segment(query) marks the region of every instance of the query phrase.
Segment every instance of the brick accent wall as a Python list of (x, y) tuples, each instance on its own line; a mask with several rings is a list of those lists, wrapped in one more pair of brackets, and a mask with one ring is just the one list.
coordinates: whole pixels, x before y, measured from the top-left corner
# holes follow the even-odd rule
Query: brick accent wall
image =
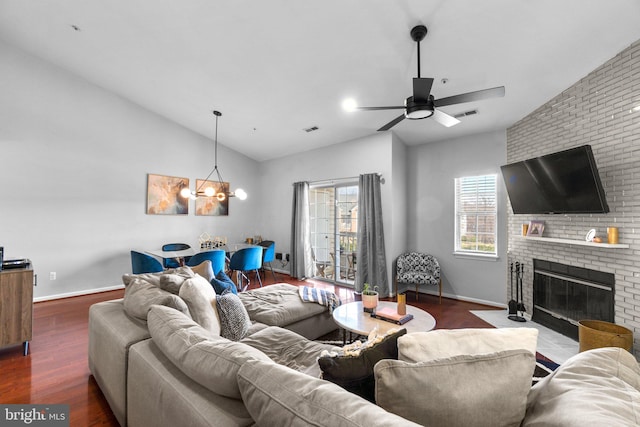
[[(609, 214), (557, 215), (514, 215), (509, 204), (508, 211), (508, 262), (525, 262), (524, 301), (528, 313), (532, 313), (533, 258), (613, 273), (615, 277), (615, 322), (634, 331), (634, 354), (640, 356), (640, 40), (603, 65), (511, 127), (507, 131), (507, 159), (509, 163), (587, 144), (592, 147), (610, 209)], [(594, 227), (606, 242), (606, 230), (610, 225), (619, 227), (620, 243), (630, 244), (630, 249), (609, 249), (531, 241), (520, 238), (522, 225), (532, 219), (545, 220), (544, 237), (583, 240), (588, 230)], [(507, 270), (507, 285), (509, 288), (509, 274)]]

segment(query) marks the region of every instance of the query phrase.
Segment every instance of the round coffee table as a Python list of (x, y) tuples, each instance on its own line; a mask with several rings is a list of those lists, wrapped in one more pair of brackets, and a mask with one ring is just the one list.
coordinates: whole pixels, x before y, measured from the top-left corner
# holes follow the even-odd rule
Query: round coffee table
[[(377, 326), (380, 333), (384, 333), (393, 328), (406, 328), (408, 332), (412, 332), (429, 331), (435, 328), (436, 322), (435, 318), (427, 312), (418, 308), (408, 305), (406, 307), (407, 313), (414, 315), (413, 319), (402, 325), (398, 325), (394, 323), (378, 319), (371, 317), (370, 313), (364, 312), (362, 301), (344, 304), (336, 308), (333, 312), (333, 318), (337, 325), (345, 332), (347, 331), (366, 336)], [(387, 307), (397, 311), (397, 304), (393, 302), (382, 301), (378, 303), (378, 308)], [(346, 333), (343, 337), (346, 342)]]

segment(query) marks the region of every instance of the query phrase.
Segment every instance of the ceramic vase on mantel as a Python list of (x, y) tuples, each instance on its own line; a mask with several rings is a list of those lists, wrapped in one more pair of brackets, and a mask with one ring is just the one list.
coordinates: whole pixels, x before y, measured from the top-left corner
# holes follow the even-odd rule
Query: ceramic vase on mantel
[(373, 313), (376, 308), (378, 304), (378, 291), (370, 291), (366, 294), (362, 292), (362, 301), (365, 312)]

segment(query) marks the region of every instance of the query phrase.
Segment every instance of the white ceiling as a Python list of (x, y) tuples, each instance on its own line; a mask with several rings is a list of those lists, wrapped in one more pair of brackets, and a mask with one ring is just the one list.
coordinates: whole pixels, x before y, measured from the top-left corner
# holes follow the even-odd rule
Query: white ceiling
[[(367, 136), (398, 115), (397, 111), (343, 113), (340, 102), (347, 96), (355, 97), (361, 105), (401, 105), (412, 90), (411, 78), (416, 76), (416, 49), (408, 31), (417, 24), (425, 24), (430, 31), (421, 45), (422, 76), (436, 78), (432, 91), (436, 98), (504, 85), (506, 97), (441, 108), (450, 115), (477, 108), (479, 115), (466, 117), (456, 126), (448, 129), (430, 120), (404, 121), (392, 129), (406, 144), (413, 145), (505, 128), (513, 124), (640, 38), (640, 0), (625, 0), (233, 0), (0, 0), (0, 38), (207, 137), (214, 138), (214, 109), (222, 111), (218, 137), (220, 143), (260, 161)], [(302, 129), (317, 125), (320, 129), (309, 134)]]

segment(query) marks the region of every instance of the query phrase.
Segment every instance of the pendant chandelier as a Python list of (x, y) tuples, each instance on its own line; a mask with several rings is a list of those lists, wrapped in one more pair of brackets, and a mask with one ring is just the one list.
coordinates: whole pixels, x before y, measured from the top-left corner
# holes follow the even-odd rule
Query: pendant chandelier
[[(182, 197), (187, 198), (196, 199), (202, 197), (214, 197), (221, 202), (231, 197), (236, 197), (241, 200), (245, 200), (247, 198), (247, 194), (244, 190), (239, 188), (234, 191), (229, 191), (222, 178), (217, 163), (217, 154), (218, 144), (217, 140), (218, 128), (218, 119), (222, 114), (218, 111), (212, 111), (216, 118), (215, 137), (214, 141), (215, 147), (215, 160), (214, 167), (207, 177), (198, 187), (195, 192), (192, 191), (188, 188), (183, 188), (180, 193)], [(216, 190), (209, 179), (215, 172), (218, 183), (218, 189)]]

